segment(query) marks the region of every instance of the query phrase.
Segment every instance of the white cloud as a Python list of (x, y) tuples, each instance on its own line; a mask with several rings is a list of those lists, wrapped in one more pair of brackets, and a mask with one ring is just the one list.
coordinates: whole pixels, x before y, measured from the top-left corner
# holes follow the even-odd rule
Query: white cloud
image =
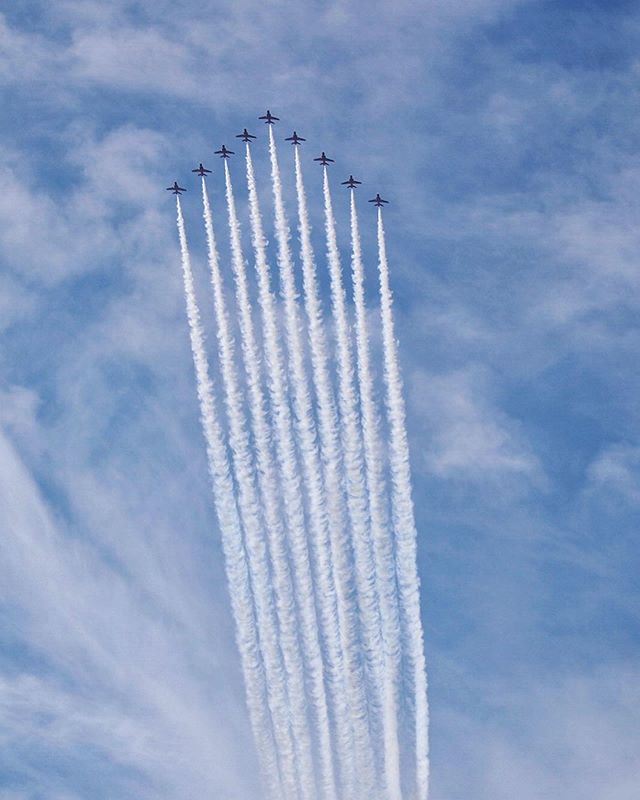
[(427, 435), (424, 451), (416, 459), (427, 471), (439, 477), (482, 482), (501, 482), (515, 477), (538, 485), (542, 480), (541, 465), (526, 440), (523, 426), (498, 409), (487, 394), (487, 376), (477, 369), (469, 368), (442, 375), (416, 371), (411, 375), (410, 386), (413, 415), (419, 415)]
[[(126, 787), (132, 770), (138, 776), (131, 796), (154, 797), (202, 796), (210, 791), (250, 797), (256, 785), (246, 762), (248, 743), (238, 675), (229, 682), (228, 665), (220, 647), (231, 648), (223, 616), (211, 617), (215, 597), (192, 574), (186, 582), (160, 568), (158, 542), (146, 538), (147, 568), (133, 575), (133, 561), (123, 571), (103, 547), (64, 531), (45, 503), (38, 488), (6, 437), (0, 436), (0, 503), (3, 509), (3, 526), (0, 549), (1, 597), (15, 623), (9, 627), (4, 658), (11, 659), (0, 686), (2, 756), (0, 762), (49, 796), (65, 786), (62, 778), (37, 753), (48, 752), (48, 758), (73, 764), (81, 775), (86, 747), (102, 765), (100, 775), (86, 780), (114, 781), (114, 787)], [(13, 640), (37, 658), (38, 672), (33, 674), (30, 660), (21, 666), (20, 650), (12, 657)], [(173, 558), (183, 559), (186, 549), (178, 544)], [(180, 621), (190, 618), (194, 631), (187, 633)], [(110, 774), (113, 765), (126, 767), (119, 776)], [(140, 526), (133, 525), (129, 535), (141, 537)], [(192, 570), (197, 546), (191, 541)], [(204, 612), (209, 624), (198, 616)]]
[(161, 134), (127, 125), (115, 129), (98, 138), (85, 126), (71, 125), (65, 130), (69, 148), (67, 156), (72, 183), (55, 192), (38, 185), (37, 178), (18, 165), (30, 164), (27, 151), (14, 151), (0, 159), (0, 177), (4, 190), (0, 196), (0, 253), (7, 268), (20, 278), (3, 277), (11, 293), (8, 321), (22, 310), (33, 309), (33, 287), (39, 283), (49, 287), (69, 278), (107, 266), (111, 269), (135, 267), (130, 254), (144, 236), (145, 249), (136, 260), (157, 258), (170, 241), (166, 223), (154, 216), (154, 209), (163, 199), (164, 182), (158, 173), (159, 163), (166, 154), (167, 142)]
[(45, 79), (48, 71), (54, 72), (65, 66), (64, 49), (58, 49), (42, 35), (22, 32), (9, 25), (5, 15), (0, 12), (0, 84), (12, 85), (29, 83), (34, 80), (40, 80)]
[(457, 800), (468, 796), (471, 790), (476, 800), (536, 800), (562, 798), (570, 800), (634, 800), (640, 778), (640, 732), (635, 720), (635, 711), (639, 701), (639, 676), (636, 666), (615, 663), (587, 673), (573, 672), (553, 680), (546, 677), (522, 673), (519, 684), (506, 687), (498, 679), (493, 686), (479, 683), (475, 688), (484, 695), (485, 720), (472, 719), (462, 711), (444, 715), (445, 724), (463, 745), (458, 752), (466, 764), (462, 771), (454, 761), (445, 772), (434, 776), (434, 800)]
[(35, 299), (22, 283), (13, 276), (5, 273), (0, 276), (0, 333), (13, 324), (28, 316), (34, 311)]
[(616, 504), (622, 499), (627, 502), (634, 505), (640, 504), (640, 448), (626, 444), (617, 444), (609, 447), (599, 454), (589, 466), (587, 472), (588, 483), (586, 488), (589, 493), (598, 493), (601, 499)]

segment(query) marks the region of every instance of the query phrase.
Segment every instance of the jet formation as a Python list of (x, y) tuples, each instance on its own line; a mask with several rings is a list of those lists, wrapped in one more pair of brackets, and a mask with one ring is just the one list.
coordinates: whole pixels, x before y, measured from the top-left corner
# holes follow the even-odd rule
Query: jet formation
[(174, 181), (173, 185), (169, 187), (167, 187), (166, 191), (170, 191), (176, 195), (180, 195), (181, 193), (186, 191), (186, 189), (178, 185), (177, 181)]
[[(246, 126), (241, 133), (235, 136), (248, 144), (258, 137), (248, 132)], [(348, 179), (341, 183), (352, 191), (363, 183), (350, 175)], [(272, 125), (280, 119), (267, 110), (265, 114), (257, 118), (268, 124)], [(322, 151), (320, 156), (313, 159), (315, 162), (319, 162), (323, 167), (327, 167), (330, 163), (335, 163), (334, 159), (330, 158)], [(306, 140), (294, 131), (293, 135), (284, 140), (297, 147)], [(235, 154), (223, 144), (214, 154), (226, 159)], [(204, 178), (212, 172), (201, 164), (191, 171)], [(382, 198), (378, 192), (375, 197), (368, 202), (380, 207), (390, 202)], [(179, 195), (187, 190), (179, 186), (176, 180), (167, 190)]]
[(289, 141), (294, 145), (298, 145), (302, 142), (303, 142), (307, 140), (303, 138), (299, 136), (298, 136), (297, 132), (294, 130), (293, 134), (291, 137), (287, 137), (284, 141)]
[(211, 170), (204, 168), (203, 164), (201, 162), (198, 167), (192, 170), (193, 173), (197, 173), (200, 177), (205, 177), (206, 175), (211, 173)]
[(381, 207), (384, 204), (388, 204), (389, 201), (385, 200), (377, 193), (375, 198), (372, 199), (367, 202), (374, 203), (377, 207)]
[(279, 118), (272, 115), (270, 111), (271, 110), (267, 110), (265, 115), (259, 117), (258, 119), (266, 121), (265, 122), (265, 124), (273, 124), (276, 122), (274, 121), (279, 121)]
[(345, 185), (352, 189), (356, 188), (356, 186), (361, 184), (361, 181), (356, 180), (351, 174), (348, 179), (349, 180), (343, 181), (341, 185)]
[(215, 150), (215, 154), (220, 155), (221, 158), (229, 158), (230, 156), (235, 154), (234, 151), (229, 151), (223, 143), (220, 150), (216, 151)]
[(326, 155), (324, 151), (323, 150), (321, 154), (319, 157), (315, 158), (314, 157), (314, 161), (319, 162), (324, 166), (326, 166), (330, 163), (334, 163), (334, 159), (328, 158)]
[(254, 135), (249, 133), (246, 127), (245, 126), (242, 133), (236, 135), (236, 138), (239, 138), (248, 143), (253, 139), (254, 139), (258, 138)]

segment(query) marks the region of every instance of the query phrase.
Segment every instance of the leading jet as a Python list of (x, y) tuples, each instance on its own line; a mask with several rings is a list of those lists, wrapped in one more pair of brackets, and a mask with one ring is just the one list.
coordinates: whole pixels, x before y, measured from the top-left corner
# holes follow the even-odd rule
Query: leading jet
[(321, 156), (314, 159), (312, 160), (319, 162), (324, 166), (326, 166), (330, 163), (334, 163), (334, 159), (329, 158), (326, 156), (324, 150), (321, 154)]
[(279, 118), (276, 117), (271, 114), (270, 110), (267, 110), (266, 114), (262, 116), (259, 117), (260, 120), (265, 120), (265, 124), (274, 124), (275, 121), (279, 121)]
[(348, 186), (351, 189), (357, 188), (355, 187), (363, 182), (354, 179), (352, 175), (350, 175), (348, 180), (342, 182), (342, 185)]
[(244, 142), (249, 143), (251, 139), (256, 139), (256, 136), (249, 133), (246, 128), (244, 128), (242, 133), (237, 135), (236, 134), (236, 138), (241, 138)]
[(206, 175), (211, 173), (211, 170), (204, 168), (202, 163), (200, 163), (198, 167), (198, 168), (192, 170), (193, 173), (197, 173), (200, 177), (206, 177)]
[(381, 207), (384, 204), (388, 204), (389, 201), (385, 200), (380, 197), (379, 193), (377, 193), (375, 198), (372, 199), (367, 202), (374, 203), (377, 207)]
[(228, 150), (224, 144), (223, 144), (220, 150), (214, 152), (219, 155), (220, 155), (221, 158), (228, 158), (235, 153), (232, 151)]
[(297, 132), (295, 131), (294, 131), (292, 136), (285, 139), (285, 141), (290, 141), (294, 145), (298, 145), (302, 142), (304, 142), (307, 140), (305, 138), (298, 136)]
[(169, 187), (167, 187), (166, 191), (170, 191), (176, 195), (180, 195), (181, 193), (186, 191), (186, 189), (178, 186), (177, 180), (176, 182), (175, 180), (173, 186)]

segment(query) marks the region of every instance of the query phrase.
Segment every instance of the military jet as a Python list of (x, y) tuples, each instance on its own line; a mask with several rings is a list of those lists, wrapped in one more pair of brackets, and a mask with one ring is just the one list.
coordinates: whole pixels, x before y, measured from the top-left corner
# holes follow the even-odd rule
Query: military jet
[(384, 204), (388, 204), (389, 201), (385, 200), (380, 197), (379, 193), (377, 193), (375, 198), (368, 201), (368, 202), (373, 203), (378, 207), (380, 207)]
[(348, 180), (343, 182), (342, 181), (342, 185), (348, 186), (351, 189), (357, 188), (355, 187), (363, 182), (354, 179), (352, 175), (350, 175)]
[(329, 162), (333, 163), (334, 161), (333, 159), (329, 158), (326, 156), (324, 151), (323, 150), (320, 157), (314, 159), (314, 161), (320, 162), (323, 166), (327, 166)]
[(236, 134), (236, 138), (239, 138), (248, 143), (251, 140), (256, 138), (256, 136), (249, 133), (246, 128), (244, 128), (242, 133), (237, 135)]
[(220, 150), (214, 152), (219, 155), (220, 155), (221, 158), (228, 158), (235, 153), (232, 151), (228, 150), (224, 144), (223, 144)]
[(173, 185), (174, 186), (168, 187), (167, 187), (166, 191), (170, 191), (176, 195), (179, 195), (187, 189), (180, 187), (179, 186), (176, 180)]
[(307, 140), (302, 137), (298, 136), (297, 132), (295, 131), (294, 131), (292, 136), (285, 139), (285, 141), (290, 141), (294, 145), (298, 145), (302, 142), (306, 141)]
[(267, 110), (266, 114), (262, 116), (259, 117), (260, 120), (265, 120), (265, 124), (274, 124), (275, 121), (279, 121), (279, 118), (273, 116), (269, 110)]
[(206, 177), (206, 175), (211, 173), (211, 170), (207, 169), (203, 167), (202, 163), (200, 163), (198, 167), (198, 168), (192, 170), (193, 173), (197, 173), (198, 175), (202, 177)]

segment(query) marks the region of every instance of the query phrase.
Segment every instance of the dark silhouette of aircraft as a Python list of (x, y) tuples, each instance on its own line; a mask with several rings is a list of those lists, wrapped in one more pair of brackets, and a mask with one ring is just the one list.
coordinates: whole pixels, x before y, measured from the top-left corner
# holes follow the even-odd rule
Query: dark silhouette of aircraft
[(180, 187), (179, 186), (176, 180), (173, 185), (173, 186), (167, 188), (166, 190), (170, 191), (175, 194), (179, 195), (187, 189)]
[(244, 128), (242, 133), (237, 135), (236, 134), (236, 138), (239, 138), (248, 143), (251, 139), (255, 139), (257, 137), (256, 136), (249, 133), (246, 128)]
[(211, 170), (207, 169), (203, 167), (202, 163), (200, 163), (198, 167), (198, 168), (192, 170), (193, 173), (197, 173), (198, 175), (202, 177), (206, 177), (206, 175), (211, 173)]
[(273, 116), (269, 110), (267, 110), (266, 114), (262, 116), (259, 117), (260, 120), (265, 120), (265, 124), (274, 124), (275, 121), (279, 121), (279, 118)]
[(355, 187), (363, 182), (354, 179), (352, 175), (350, 175), (348, 180), (343, 182), (342, 181), (342, 185), (348, 186), (351, 189), (357, 188)]
[(306, 141), (307, 140), (302, 137), (298, 136), (297, 132), (295, 131), (294, 131), (292, 136), (285, 139), (285, 141), (290, 141), (294, 145), (298, 145), (302, 142)]
[(385, 200), (380, 197), (379, 193), (377, 193), (375, 198), (368, 201), (368, 202), (373, 203), (378, 207), (380, 207), (384, 204), (388, 204), (389, 201)]
[(333, 163), (334, 159), (329, 158), (326, 156), (324, 151), (323, 150), (320, 157), (314, 159), (314, 161), (320, 162), (323, 166), (327, 166), (329, 162)]
[(219, 155), (220, 155), (221, 158), (228, 158), (235, 153), (232, 151), (228, 150), (224, 144), (223, 144), (220, 150), (214, 152)]

